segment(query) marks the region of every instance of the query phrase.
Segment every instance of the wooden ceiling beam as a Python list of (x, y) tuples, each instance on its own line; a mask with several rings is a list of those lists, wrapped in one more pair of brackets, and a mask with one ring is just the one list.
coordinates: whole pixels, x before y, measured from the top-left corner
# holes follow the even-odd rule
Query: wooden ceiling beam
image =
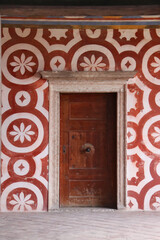
[(156, 15), (160, 15), (160, 5), (144, 5), (134, 6), (136, 5), (124, 6), (61, 6), (63, 7), (55, 6), (26, 6), (6, 5), (0, 5), (0, 15), (3, 16), (15, 17), (19, 16), (28, 17), (37, 17), (58, 16), (129, 16)]

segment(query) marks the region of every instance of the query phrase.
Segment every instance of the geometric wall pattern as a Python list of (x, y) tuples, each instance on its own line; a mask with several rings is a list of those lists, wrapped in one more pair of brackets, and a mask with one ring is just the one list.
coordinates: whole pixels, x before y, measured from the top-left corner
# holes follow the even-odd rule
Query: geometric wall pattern
[(67, 28), (59, 29), (54, 29), (52, 26), (43, 28), (17, 27), (2, 27), (2, 130), (1, 179), (1, 211), (47, 211), (48, 181), (48, 83), (40, 77), (39, 71), (45, 70), (64, 71), (132, 71), (137, 70), (137, 75), (128, 81), (127, 98), (127, 109), (128, 113), (127, 120), (127, 173), (128, 209), (135, 210), (139, 209), (150, 210), (160, 210), (160, 29), (71, 29)]

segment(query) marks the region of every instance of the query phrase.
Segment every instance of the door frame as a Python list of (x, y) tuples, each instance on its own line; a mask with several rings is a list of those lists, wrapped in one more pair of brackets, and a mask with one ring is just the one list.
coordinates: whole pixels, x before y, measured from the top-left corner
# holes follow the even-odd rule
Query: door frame
[(59, 180), (59, 173), (60, 151), (60, 93), (106, 93), (113, 92), (117, 93), (117, 209), (126, 208), (127, 189), (126, 178), (126, 113), (126, 84), (128, 80), (136, 75), (136, 72), (119, 72), (121, 71), (112, 72), (108, 71), (104, 72), (66, 72), (42, 71), (41, 74), (43, 79), (48, 80), (49, 84), (49, 189), (48, 206), (48, 210), (59, 209), (59, 187), (60, 189)]

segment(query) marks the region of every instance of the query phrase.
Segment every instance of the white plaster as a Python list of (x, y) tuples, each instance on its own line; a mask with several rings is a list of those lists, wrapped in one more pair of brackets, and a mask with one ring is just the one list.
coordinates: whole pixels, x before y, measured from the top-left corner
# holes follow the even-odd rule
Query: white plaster
[(35, 107), (35, 108), (43, 114), (48, 121), (48, 117), (49, 113), (48, 115), (48, 110), (43, 107), (44, 101), (44, 92), (43, 92), (48, 86), (48, 82), (46, 81), (43, 85), (36, 89), (37, 95), (37, 103)]
[(139, 52), (145, 44), (146, 44), (153, 38), (151, 38), (149, 29), (145, 29), (143, 30), (144, 34), (144, 39), (139, 42), (136, 46), (130, 45), (132, 44), (127, 44), (120, 46), (120, 44), (114, 39), (113, 38), (113, 33), (114, 29), (108, 29), (107, 32), (108, 32), (107, 36), (105, 40), (113, 44), (116, 48), (119, 53), (121, 53), (125, 51), (132, 51), (138, 53), (139, 53)]
[(68, 53), (72, 46), (73, 46), (79, 42), (80, 40), (81, 42), (81, 37), (79, 33), (80, 30), (79, 29), (75, 29), (73, 30), (73, 34), (74, 38), (70, 41), (69, 41), (67, 45), (61, 44), (56, 44), (50, 45), (43, 37), (43, 29), (37, 29), (37, 34), (36, 32), (35, 40), (36, 40), (42, 44), (46, 49), (49, 53), (53, 51), (58, 49), (63, 51), (67, 53)]

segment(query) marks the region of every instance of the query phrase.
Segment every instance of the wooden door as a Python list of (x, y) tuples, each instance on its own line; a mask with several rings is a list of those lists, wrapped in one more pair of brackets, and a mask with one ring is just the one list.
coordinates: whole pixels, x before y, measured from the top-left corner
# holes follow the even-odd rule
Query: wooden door
[(61, 94), (60, 100), (61, 104), (60, 113), (60, 126), (61, 130), (60, 137), (61, 146), (60, 147), (61, 151), (60, 158), (60, 207), (71, 206), (85, 206), (92, 207), (92, 206), (113, 208), (117, 208), (117, 177), (116, 170), (117, 172), (116, 159), (117, 155), (116, 150), (117, 146), (116, 145), (116, 129), (117, 131), (116, 122), (117, 124), (116, 115), (117, 97), (116, 93), (99, 94), (86, 93), (76, 94)]

